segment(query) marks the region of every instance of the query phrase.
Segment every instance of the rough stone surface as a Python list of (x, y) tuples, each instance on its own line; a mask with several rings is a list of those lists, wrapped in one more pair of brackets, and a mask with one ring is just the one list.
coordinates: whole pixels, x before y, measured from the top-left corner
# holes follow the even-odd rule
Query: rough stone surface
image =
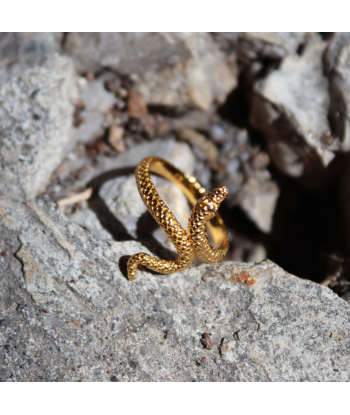
[(335, 136), (339, 141), (340, 150), (349, 151), (350, 147), (350, 125), (349, 121), (350, 113), (350, 37), (349, 33), (336, 33), (330, 43), (326, 51), (325, 58), (325, 62), (326, 72), (329, 78), (329, 91), (330, 97), (329, 118), (332, 131)]
[[(1, 249), (8, 253), (1, 258), (0, 320), (8, 323), (0, 326), (1, 362), (1, 380), (7, 381), (195, 381), (348, 381), (350, 373), (350, 306), (327, 288), (290, 275), (270, 261), (254, 264), (227, 263), (195, 266), (179, 274), (163, 276), (140, 270), (136, 281), (128, 282), (120, 270), (120, 257), (148, 249), (133, 241), (109, 242), (97, 241), (86, 231), (70, 222), (49, 202), (38, 200), (34, 203), (18, 203), (2, 195), (1, 200)], [(203, 333), (209, 333), (213, 346), (212, 350), (204, 348), (202, 341)]]
[(322, 166), (327, 166), (334, 157), (334, 150), (339, 150), (339, 143), (331, 136), (328, 121), (329, 96), (328, 91), (328, 81), (323, 72), (322, 59), (327, 43), (316, 39), (306, 46), (304, 53), (300, 56), (295, 54), (286, 57), (279, 68), (271, 73), (255, 87), (257, 92), (253, 101), (251, 121), (255, 128), (262, 130), (266, 138), (270, 156), (276, 166), (290, 176), (297, 177), (322, 169)]
[[(343, 174), (339, 189), (343, 212), (349, 212), (348, 158), (344, 154), (329, 163), (334, 153), (348, 150), (348, 34), (337, 35), (322, 41), (318, 34), (99, 33), (72, 34), (0, 34), (0, 381), (350, 381), (350, 321), (348, 261), (345, 256), (341, 274), (332, 275), (327, 284), (345, 300), (324, 286), (294, 277), (264, 257), (274, 234), (271, 225), (279, 190), (267, 168), (270, 161), (289, 175), (297, 177), (326, 170), (325, 165), (339, 164)], [(164, 157), (211, 188), (225, 183), (231, 191), (223, 207), (233, 248), (227, 258), (248, 258), (249, 263), (227, 261), (219, 264), (203, 264), (198, 261), (182, 273), (163, 276), (140, 267), (136, 281), (126, 280), (126, 263), (128, 256), (141, 251), (163, 258), (174, 258), (173, 247), (147, 211), (138, 194), (133, 174), (136, 164), (149, 154)], [(257, 146), (258, 133), (251, 136), (220, 118), (217, 105), (227, 99), (226, 108), (244, 96), (249, 101), (254, 88), (252, 121), (268, 138), (268, 155)], [(187, 202), (177, 187), (156, 177), (157, 187), (185, 227), (189, 214)], [(91, 199), (59, 210), (53, 201), (79, 192), (88, 186), (95, 188)], [(239, 205), (256, 226), (249, 222), (252, 239), (236, 234), (234, 205)], [(236, 90), (236, 62), (247, 70)], [(188, 144), (176, 142), (176, 133), (191, 128), (191, 136), (182, 137)], [(346, 213), (342, 222), (349, 230), (350, 216)]]
[(74, 141), (88, 142), (95, 138), (104, 134), (104, 129), (112, 123), (112, 119), (108, 119), (108, 115), (113, 106), (116, 101), (114, 94), (106, 90), (104, 86), (104, 78), (99, 78), (88, 82), (84, 77), (79, 78), (78, 87), (80, 104), (83, 108), (79, 113), (79, 125), (74, 130)]
[(87, 73), (85, 72), (95, 73), (106, 67), (118, 71), (122, 74), (137, 73), (143, 72), (153, 66), (160, 66), (177, 62), (179, 58), (185, 57), (189, 57), (189, 53), (186, 47), (176, 34), (158, 33), (142, 33), (138, 32), (120, 33), (101, 32), (89, 33), (75, 33), (71, 32), (68, 36), (64, 46), (64, 51), (73, 57), (77, 68), (80, 72)]
[(260, 58), (280, 59), (289, 54), (296, 53), (300, 45), (304, 44), (307, 40), (312, 35), (304, 32), (246, 32), (242, 33), (232, 32), (216, 32), (214, 36), (225, 49), (235, 48), (244, 58), (254, 60)]
[(116, 70), (122, 75), (133, 74), (139, 89), (147, 103), (155, 105), (164, 105), (180, 107), (185, 106), (194, 106), (205, 110), (209, 109), (214, 101), (222, 102), (226, 96), (237, 84), (236, 74), (231, 71), (225, 61), (225, 56), (219, 49), (208, 33), (70, 33), (65, 43), (64, 50), (75, 59), (76, 67), (82, 72), (97, 72), (104, 68)]
[(11, 191), (20, 200), (31, 199), (44, 190), (48, 177), (58, 165), (70, 146), (70, 136), (74, 106), (72, 101), (76, 96), (74, 69), (70, 59), (62, 56), (49, 55), (39, 64), (22, 66), (20, 75), (10, 77), (0, 85), (0, 190), (6, 193)]
[(38, 63), (45, 56), (54, 52), (58, 52), (60, 48), (60, 43), (62, 35), (58, 33), (42, 32), (37, 33), (33, 32), (32, 33), (20, 32), (22, 33), (9, 32), (9, 33), (0, 33), (0, 78), (1, 82), (5, 78), (14, 74), (13, 73), (21, 74), (24, 65)]
[(240, 204), (244, 210), (262, 231), (269, 233), (272, 227), (273, 217), (279, 193), (278, 185), (270, 179), (269, 174), (267, 177), (251, 178), (247, 180), (242, 189), (243, 193)]

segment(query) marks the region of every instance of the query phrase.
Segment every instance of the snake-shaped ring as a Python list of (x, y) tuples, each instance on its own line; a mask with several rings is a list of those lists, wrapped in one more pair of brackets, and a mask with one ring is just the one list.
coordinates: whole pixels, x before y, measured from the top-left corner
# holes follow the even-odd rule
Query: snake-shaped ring
[[(205, 262), (211, 263), (222, 260), (227, 254), (229, 247), (228, 235), (222, 219), (218, 213), (218, 208), (228, 193), (228, 189), (224, 186), (219, 187), (204, 196), (205, 189), (197, 182), (195, 178), (183, 173), (168, 162), (158, 157), (147, 157), (136, 167), (135, 176), (138, 190), (144, 203), (153, 217), (170, 238), (178, 253), (178, 258), (174, 261), (159, 259), (144, 253), (138, 253), (131, 256), (127, 263), (128, 280), (135, 280), (138, 263), (162, 274), (169, 274), (182, 271), (191, 264), (196, 256)], [(151, 171), (169, 180), (179, 186), (193, 208), (189, 219), (187, 233), (182, 227), (157, 191), (150, 176)], [(214, 243), (218, 248), (212, 248), (207, 235), (207, 225)]]

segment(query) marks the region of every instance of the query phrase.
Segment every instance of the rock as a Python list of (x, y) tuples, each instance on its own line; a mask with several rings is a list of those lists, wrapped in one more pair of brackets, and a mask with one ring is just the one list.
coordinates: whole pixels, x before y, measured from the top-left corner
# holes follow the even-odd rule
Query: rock
[[(350, 38), (349, 33), (335, 33), (330, 41), (326, 51), (324, 59), (325, 63), (325, 71), (329, 80), (329, 86), (330, 104), (328, 117), (332, 134), (337, 142), (341, 152), (348, 152), (350, 144), (350, 126), (349, 122), (350, 110), (350, 61), (349, 57), (350, 47)], [(350, 203), (350, 187), (348, 178), (350, 170), (350, 163), (349, 152), (343, 158), (344, 167), (341, 173), (341, 177), (339, 181), (339, 188), (338, 195), (341, 208), (342, 220), (342, 226), (344, 230), (344, 248), (346, 253), (350, 252), (350, 213), (349, 209)], [(349, 294), (345, 298), (349, 299)]]
[(2, 81), (9, 76), (16, 76), (20, 75), (23, 69), (24, 65), (39, 63), (42, 59), (44, 57), (60, 50), (61, 34), (57, 33), (42, 32), (38, 33), (33, 32), (29, 33), (21, 32), (23, 33), (10, 32), (0, 34), (0, 80)]
[[(203, 333), (202, 338), (202, 343), (205, 349), (212, 350), (213, 348), (213, 346), (210, 335), (207, 333)], [(207, 281), (206, 279), (205, 283)]]
[(142, 118), (148, 114), (148, 110), (146, 105), (141, 95), (135, 90), (132, 90), (129, 92), (127, 104), (127, 109), (131, 117), (136, 118)]
[(70, 33), (65, 43), (64, 50), (73, 57), (77, 67), (82, 73), (90, 72), (94, 73), (106, 68), (117, 71), (125, 76), (133, 73), (137, 88), (148, 104), (180, 107), (193, 106), (207, 111), (214, 102), (223, 102), (227, 94), (237, 85), (236, 74), (231, 71), (225, 60), (225, 56), (219, 49), (208, 33), (161, 33)]
[(312, 33), (298, 32), (243, 32), (239, 33), (235, 32), (215, 32), (214, 37), (225, 50), (233, 48), (243, 57), (247, 59), (253, 60), (265, 58), (276, 59), (281, 59), (287, 55), (296, 53), (299, 47), (307, 42), (308, 38), (312, 36)]
[[(268, 260), (255, 265), (231, 262), (193, 266), (181, 273), (163, 276), (139, 269), (137, 281), (129, 282), (123, 275), (121, 257), (148, 249), (133, 241), (107, 242), (97, 241), (90, 234), (61, 214), (47, 198), (39, 199), (34, 203), (18, 202), (1, 195), (0, 221), (1, 235), (12, 243), (11, 253), (1, 259), (0, 319), (11, 321), (11, 326), (1, 327), (1, 381), (109, 381), (113, 378), (124, 381), (348, 381), (350, 374), (350, 306), (326, 287), (294, 277)], [(209, 333), (214, 349), (203, 349), (201, 333)], [(254, 280), (255, 284), (237, 283), (233, 277), (245, 274)]]
[(108, 118), (109, 113), (116, 101), (114, 94), (106, 90), (103, 77), (98, 78), (91, 81), (87, 81), (86, 78), (80, 77), (78, 82), (79, 88), (79, 96), (81, 108), (79, 112), (80, 123), (74, 131), (74, 141), (80, 141), (87, 142), (104, 134), (104, 130), (113, 121)]
[(328, 120), (328, 110), (330, 102), (328, 91), (328, 81), (323, 72), (322, 58), (327, 44), (316, 37), (307, 44), (302, 55), (293, 54), (285, 57), (278, 69), (272, 72), (256, 86), (256, 93), (253, 100), (251, 116), (252, 125), (264, 133), (270, 156), (274, 164), (283, 172), (292, 177), (299, 177), (317, 173), (330, 163), (334, 156), (334, 152), (340, 149), (339, 142), (331, 135)]
[(104, 241), (113, 240), (112, 234), (105, 229), (101, 223), (97, 215), (94, 211), (90, 209), (86, 205), (86, 207), (79, 210), (70, 215), (69, 216), (70, 220), (75, 223), (78, 224), (89, 231), (92, 235), (96, 239)]
[(211, 168), (215, 170), (218, 170), (218, 165), (219, 151), (217, 147), (213, 142), (203, 135), (192, 129), (187, 128), (177, 131), (178, 137), (182, 140), (189, 143), (193, 147), (195, 152), (199, 159), (203, 159), (208, 161)]
[(267, 174), (266, 180), (259, 180), (255, 178), (249, 178), (245, 183), (243, 187), (243, 192), (240, 204), (243, 209), (247, 214), (262, 231), (268, 233), (271, 231), (274, 212), (279, 194), (279, 189), (276, 183), (270, 179), (270, 174)]
[(144, 73), (139, 88), (146, 100), (151, 104), (159, 104), (171, 106), (192, 106), (204, 110), (209, 110), (214, 102), (221, 103), (224, 101), (228, 93), (232, 91), (237, 85), (236, 72), (232, 72), (226, 62), (225, 56), (218, 48), (208, 33), (179, 33), (178, 36), (185, 45), (189, 52), (190, 59), (183, 60), (171, 69), (167, 68), (156, 74), (150, 71)]
[(218, 162), (219, 169), (214, 176), (214, 185), (217, 186), (223, 183), (228, 187), (229, 193), (225, 203), (230, 207), (238, 205), (242, 208), (259, 229), (266, 233), (271, 231), (276, 204), (280, 193), (277, 184), (272, 180), (271, 175), (267, 168), (270, 161), (269, 156), (256, 147), (254, 147), (249, 143), (247, 131), (231, 127), (230, 129), (219, 131), (216, 128), (212, 133), (214, 140), (220, 140), (221, 146)]
[(265, 247), (261, 244), (258, 243), (253, 245), (255, 246), (251, 247), (250, 252), (247, 259), (247, 262), (251, 262), (258, 263), (268, 258), (267, 252)]
[(85, 107), (90, 110), (95, 111), (102, 113), (108, 112), (114, 104), (115, 100), (114, 94), (106, 90), (104, 86), (104, 82), (103, 78), (99, 78), (91, 81), (90, 82), (86, 81), (82, 84), (81, 93), (81, 98), (83, 102)]
[(136, 32), (122, 33), (114, 32), (76, 33), (72, 32), (68, 34), (64, 47), (64, 51), (73, 57), (76, 66), (79, 71), (83, 73), (96, 73), (107, 67), (122, 74), (136, 73), (143, 72), (153, 66), (160, 67), (166, 64), (174, 64), (180, 58), (184, 58), (189, 57), (189, 53), (184, 44), (175, 34), (159, 33), (142, 33)]
[(335, 33), (328, 46), (325, 55), (325, 62), (326, 72), (329, 79), (329, 92), (330, 96), (329, 117), (330, 126), (335, 139), (339, 142), (339, 148), (343, 151), (349, 151), (350, 147), (350, 126), (349, 122), (350, 110), (350, 58), (350, 37), (349, 33)]
[(76, 97), (74, 69), (69, 58), (55, 55), (48, 55), (40, 64), (28, 65), (19, 63), (20, 75), (9, 77), (0, 86), (0, 138), (1, 142), (0, 153), (0, 191), (5, 193), (19, 200), (32, 199), (40, 192), (44, 191), (48, 178), (72, 145), (70, 135), (72, 127), (73, 101)]
[(122, 152), (126, 150), (125, 145), (123, 142), (124, 128), (119, 126), (120, 125), (112, 124), (109, 131), (109, 135), (108, 139), (112, 147), (118, 151), (118, 152)]

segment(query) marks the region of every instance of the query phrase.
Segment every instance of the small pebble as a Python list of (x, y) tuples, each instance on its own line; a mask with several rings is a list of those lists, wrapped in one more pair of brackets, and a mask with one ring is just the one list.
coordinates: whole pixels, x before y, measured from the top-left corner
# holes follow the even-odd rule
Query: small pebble
[(211, 338), (209, 334), (210, 333), (203, 333), (202, 336), (202, 343), (205, 348), (209, 350), (212, 350), (213, 348), (213, 346)]
[(1, 254), (2, 258), (3, 257), (7, 255), (7, 252), (6, 251), (2, 251)]
[(127, 109), (129, 113), (130, 116), (134, 118), (141, 118), (148, 114), (148, 111), (147, 106), (141, 95), (135, 90), (131, 90), (129, 93), (127, 104)]
[(117, 125), (113, 125), (110, 127), (109, 136), (109, 141), (112, 147), (118, 151), (121, 152), (125, 151), (125, 145), (123, 142), (124, 128)]
[(5, 319), (4, 319), (0, 321), (0, 327), (4, 327), (8, 325), (8, 321)]

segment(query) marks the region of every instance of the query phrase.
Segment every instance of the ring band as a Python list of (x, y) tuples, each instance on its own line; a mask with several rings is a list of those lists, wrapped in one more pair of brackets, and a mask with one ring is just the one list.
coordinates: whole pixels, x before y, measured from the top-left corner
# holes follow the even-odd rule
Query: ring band
[[(196, 255), (205, 262), (216, 262), (222, 260), (227, 254), (229, 247), (228, 235), (222, 219), (217, 211), (221, 203), (229, 192), (224, 185), (215, 189), (204, 197), (205, 189), (197, 182), (195, 178), (183, 173), (168, 162), (158, 157), (148, 157), (139, 163), (135, 172), (136, 183), (141, 197), (153, 217), (166, 233), (174, 245), (179, 255), (175, 261), (164, 260), (153, 257), (145, 253), (136, 253), (129, 258), (127, 268), (129, 281), (136, 278), (137, 265), (141, 264), (152, 270), (165, 274), (179, 272), (187, 268), (193, 261)], [(184, 230), (169, 208), (160, 196), (155, 187), (150, 176), (151, 171), (173, 182), (182, 190), (193, 208), (190, 217), (187, 231)], [(217, 248), (212, 247), (208, 239), (206, 230), (207, 226)]]

